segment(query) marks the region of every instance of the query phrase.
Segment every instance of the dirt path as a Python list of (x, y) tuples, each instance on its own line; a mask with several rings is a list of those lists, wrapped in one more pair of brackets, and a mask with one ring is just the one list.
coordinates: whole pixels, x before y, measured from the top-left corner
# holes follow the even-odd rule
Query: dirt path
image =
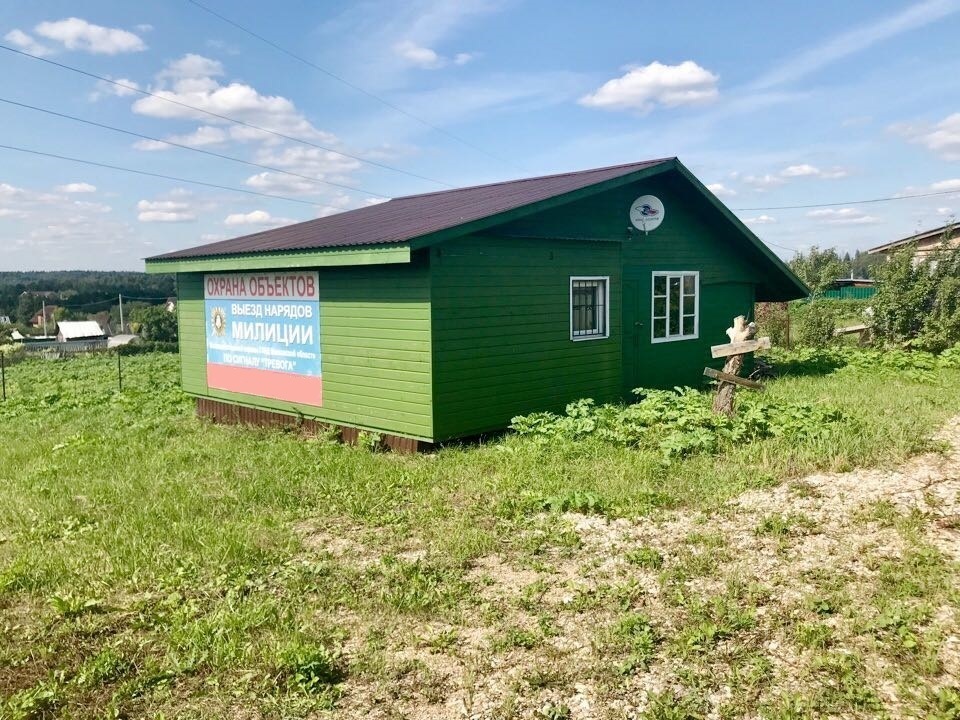
[(960, 558), (960, 416), (937, 435), (950, 447), (945, 453), (918, 456), (900, 468), (812, 476), (767, 490), (746, 493), (712, 514), (670, 513), (636, 522), (573, 514), (538, 519), (528, 531), (566, 539), (541, 551), (487, 557), (476, 563), (469, 576), (479, 591), (479, 602), (457, 624), (387, 628), (381, 651), (382, 673), (351, 676), (338, 703), (338, 716), (442, 718), (768, 717), (925, 717), (946, 708), (942, 717), (960, 717), (960, 663), (960, 618), (957, 562)]

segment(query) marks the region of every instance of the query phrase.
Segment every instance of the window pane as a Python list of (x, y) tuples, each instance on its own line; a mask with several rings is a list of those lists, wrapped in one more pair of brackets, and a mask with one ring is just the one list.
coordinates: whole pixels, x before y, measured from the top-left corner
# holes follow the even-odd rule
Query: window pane
[(695, 311), (695, 296), (684, 294), (683, 310), (684, 314), (693, 314)]
[(695, 331), (695, 320), (693, 316), (685, 316), (683, 319), (683, 335), (693, 335)]
[(684, 291), (684, 295), (694, 295), (696, 290), (695, 275), (683, 275)]
[(666, 337), (666, 320), (665, 319), (661, 320), (655, 320), (653, 324), (653, 334), (654, 338), (662, 338)]
[(573, 336), (585, 336), (604, 335), (606, 331), (605, 327), (606, 315), (605, 303), (606, 297), (606, 282), (602, 280), (573, 280), (571, 287), (571, 310), (572, 324), (571, 331)]
[(680, 300), (681, 292), (681, 280), (679, 276), (671, 276), (669, 279), (669, 335), (679, 334), (680, 330), (681, 302)]
[(653, 305), (653, 316), (656, 318), (662, 318), (666, 316), (666, 297), (660, 297), (658, 298), (654, 298)]
[(654, 294), (664, 296), (666, 295), (666, 283), (667, 279), (666, 276), (654, 276)]

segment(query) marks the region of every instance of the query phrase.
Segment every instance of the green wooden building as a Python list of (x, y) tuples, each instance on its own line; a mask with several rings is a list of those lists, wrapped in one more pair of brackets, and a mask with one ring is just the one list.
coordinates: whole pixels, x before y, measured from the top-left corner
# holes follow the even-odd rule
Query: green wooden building
[(421, 441), (434, 442), (501, 429), (517, 414), (562, 407), (571, 400), (587, 397), (600, 401), (630, 399), (632, 388), (702, 384), (704, 366), (711, 364), (709, 346), (726, 341), (725, 330), (737, 314), (751, 315), (756, 301), (783, 301), (807, 296), (808, 290), (773, 253), (677, 160), (673, 158), (406, 197), (320, 219), (149, 258), (148, 273), (177, 273), (183, 387), (206, 408), (230, 405), (258, 413), (271, 412)]

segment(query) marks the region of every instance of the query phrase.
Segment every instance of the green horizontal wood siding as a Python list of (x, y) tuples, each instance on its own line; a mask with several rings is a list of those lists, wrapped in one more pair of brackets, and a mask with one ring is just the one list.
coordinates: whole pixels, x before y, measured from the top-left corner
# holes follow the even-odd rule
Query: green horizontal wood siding
[(184, 365), (184, 388), (193, 394), (313, 419), (432, 441), (433, 437), (429, 266), (425, 260), (408, 265), (377, 265), (337, 268), (319, 268), (320, 340), (323, 383), (323, 408), (207, 388), (206, 378), (205, 323), (201, 273), (181, 275), (181, 349)]
[(251, 270), (332, 267), (379, 264), (406, 263), (411, 262), (411, 251), (408, 243), (394, 243), (389, 245), (337, 248), (307, 251), (259, 252), (228, 256), (213, 256), (164, 260), (158, 259), (146, 259), (146, 273), (151, 274), (161, 274), (207, 272), (223, 272)]
[[(434, 249), (431, 257), (435, 433), (440, 439), (504, 428), (515, 415), (542, 409), (561, 409), (569, 401), (588, 395), (602, 401), (616, 398), (620, 390), (620, 318), (619, 314), (620, 272), (619, 245), (500, 237), (485, 235), (451, 240)], [(610, 277), (610, 339), (570, 340), (569, 292), (571, 275), (601, 275)]]
[(202, 395), (207, 392), (206, 369), (206, 352), (205, 329), (206, 324), (202, 275), (198, 274), (177, 274), (178, 301), (177, 305), (179, 328), (178, 332), (181, 360), (181, 373), (183, 389), (188, 393)]

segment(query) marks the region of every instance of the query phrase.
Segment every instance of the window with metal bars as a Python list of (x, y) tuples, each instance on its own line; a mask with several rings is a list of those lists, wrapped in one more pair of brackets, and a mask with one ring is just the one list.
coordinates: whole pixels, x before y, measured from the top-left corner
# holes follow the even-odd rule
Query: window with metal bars
[(699, 327), (699, 272), (654, 272), (652, 279), (652, 321), (651, 338), (652, 342), (662, 342), (697, 338)]
[(572, 340), (582, 340), (609, 337), (609, 277), (591, 276), (589, 277), (570, 277), (570, 323)]

